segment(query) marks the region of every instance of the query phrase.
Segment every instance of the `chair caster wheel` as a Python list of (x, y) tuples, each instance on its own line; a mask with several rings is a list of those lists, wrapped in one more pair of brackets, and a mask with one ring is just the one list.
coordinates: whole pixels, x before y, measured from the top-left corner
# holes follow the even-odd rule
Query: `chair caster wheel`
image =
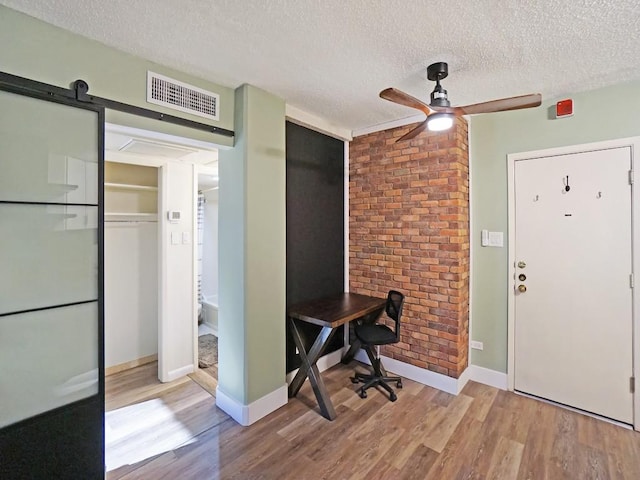
[(360, 391), (359, 396), (364, 399), (365, 398), (367, 398), (367, 394), (366, 391)]
[(403, 387), (401, 380), (400, 382), (399, 380), (396, 384), (396, 387), (400, 389), (404, 388)]
[(350, 378), (352, 383), (355, 384), (359, 383), (359, 379), (355, 377), (352, 377)]
[(393, 394), (390, 394), (390, 401), (395, 402), (397, 400), (397, 396), (394, 392)]

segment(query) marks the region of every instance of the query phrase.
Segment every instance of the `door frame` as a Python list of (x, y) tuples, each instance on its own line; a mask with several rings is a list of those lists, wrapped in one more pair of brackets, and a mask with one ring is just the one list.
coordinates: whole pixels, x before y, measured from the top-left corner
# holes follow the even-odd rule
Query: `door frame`
[[(508, 286), (507, 297), (508, 301), (507, 348), (507, 369), (508, 391), (514, 391), (515, 379), (515, 286), (516, 271), (515, 262), (515, 222), (516, 218), (515, 207), (515, 162), (523, 160), (533, 160), (544, 157), (583, 153), (591, 151), (625, 147), (629, 147), (631, 152), (631, 168), (634, 173), (636, 155), (640, 155), (640, 136), (618, 139), (539, 150), (507, 154), (508, 216)], [(638, 377), (640, 373), (640, 288), (634, 288), (632, 294), (632, 334), (633, 374), (636, 379), (636, 391), (633, 395), (633, 425), (635, 430), (640, 431), (640, 396), (638, 392)], [(640, 206), (636, 204), (640, 200), (637, 194), (634, 181), (631, 186), (632, 234), (632, 273), (640, 272), (640, 242)]]
[[(167, 203), (166, 190), (163, 186), (163, 167), (170, 161), (177, 161), (164, 158), (127, 157), (126, 161), (117, 155), (110, 154), (111, 161), (156, 167), (159, 173), (158, 190), (158, 257), (157, 261), (158, 281), (158, 377), (161, 382), (168, 382), (198, 370), (197, 295), (193, 294), (191, 313), (191, 324), (194, 329), (192, 338), (188, 343), (180, 344), (171, 341), (171, 337), (168, 333), (171, 322), (167, 305), (164, 300), (167, 296), (167, 267), (164, 253), (169, 246), (168, 236), (166, 230), (167, 225), (166, 214), (162, 207)], [(207, 142), (186, 137), (164, 133), (159, 131), (126, 126), (107, 122), (104, 127), (108, 134), (120, 134), (130, 136), (134, 138), (190, 148), (196, 152), (208, 152), (214, 150), (226, 150), (231, 148), (211, 142)], [(173, 350), (192, 350), (193, 363), (177, 372), (172, 370), (164, 360)], [(194, 221), (189, 229), (191, 233), (192, 257), (192, 288), (196, 293), (197, 281), (197, 222)], [(208, 168), (191, 159), (179, 161), (191, 164), (193, 169), (192, 187), (193, 189), (192, 214), (195, 220), (197, 198), (197, 181), (198, 171)]]

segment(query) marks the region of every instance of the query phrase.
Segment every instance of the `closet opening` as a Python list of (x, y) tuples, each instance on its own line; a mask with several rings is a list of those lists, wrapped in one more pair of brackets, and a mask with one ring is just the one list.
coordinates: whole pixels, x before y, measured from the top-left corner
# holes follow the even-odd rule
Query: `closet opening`
[[(217, 281), (218, 152), (216, 145), (159, 133), (107, 124), (105, 138), (105, 373), (106, 378), (105, 421), (107, 470), (111, 471), (162, 453), (159, 449), (171, 449), (184, 441), (185, 427), (176, 417), (172, 385), (188, 376), (214, 397), (217, 386), (218, 371), (217, 350), (212, 354), (211, 342), (217, 347)], [(166, 429), (166, 444), (159, 445), (147, 436), (149, 422), (157, 422), (159, 429)], [(199, 368), (201, 337), (209, 343), (202, 348), (208, 352), (210, 365)], [(126, 402), (112, 400), (110, 393), (126, 391)]]

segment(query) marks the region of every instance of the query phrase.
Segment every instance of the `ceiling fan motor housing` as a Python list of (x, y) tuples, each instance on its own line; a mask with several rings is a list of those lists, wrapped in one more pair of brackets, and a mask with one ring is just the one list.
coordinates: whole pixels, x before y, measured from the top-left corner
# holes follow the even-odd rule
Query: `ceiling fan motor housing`
[(436, 85), (434, 89), (431, 93), (431, 101), (430, 105), (436, 107), (449, 107), (450, 103), (448, 99), (447, 92), (440, 84), (440, 81), (448, 76), (448, 64), (445, 62), (438, 62), (428, 66), (427, 71), (427, 78), (432, 81), (436, 81)]
[(430, 95), (431, 99), (430, 106), (437, 107), (449, 107), (450, 103), (448, 99), (447, 92), (438, 82), (436, 86)]

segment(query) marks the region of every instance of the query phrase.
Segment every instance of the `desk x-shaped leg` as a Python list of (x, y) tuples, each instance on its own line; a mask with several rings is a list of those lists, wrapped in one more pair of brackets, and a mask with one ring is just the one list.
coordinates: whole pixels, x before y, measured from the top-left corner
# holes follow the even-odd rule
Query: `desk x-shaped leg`
[(323, 327), (309, 351), (305, 350), (302, 334), (298, 328), (294, 319), (290, 318), (288, 320), (294, 342), (299, 352), (302, 363), (296, 375), (289, 386), (289, 397), (295, 397), (308, 376), (323, 416), (331, 421), (336, 417), (336, 413), (318, 369), (316, 363), (335, 332), (336, 328)]

